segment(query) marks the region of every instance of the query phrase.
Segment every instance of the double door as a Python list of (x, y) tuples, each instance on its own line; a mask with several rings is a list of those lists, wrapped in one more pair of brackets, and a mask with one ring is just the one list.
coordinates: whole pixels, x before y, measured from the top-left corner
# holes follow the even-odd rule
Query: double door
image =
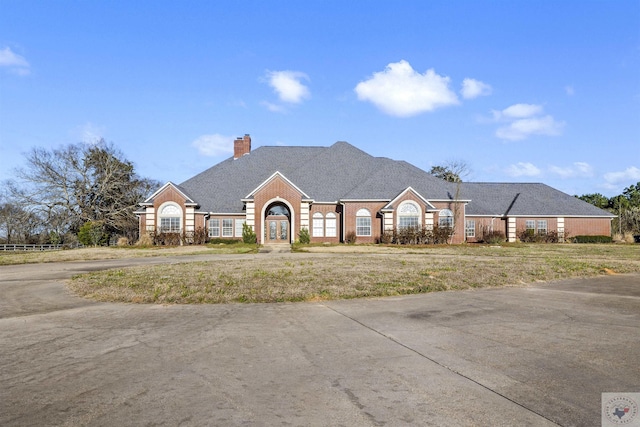
[(268, 216), (266, 219), (266, 228), (265, 232), (266, 236), (266, 243), (290, 243), (290, 239), (289, 220), (286, 216)]

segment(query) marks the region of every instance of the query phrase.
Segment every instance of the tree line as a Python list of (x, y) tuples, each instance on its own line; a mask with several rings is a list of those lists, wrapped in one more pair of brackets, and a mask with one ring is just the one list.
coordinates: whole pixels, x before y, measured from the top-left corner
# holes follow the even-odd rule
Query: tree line
[(625, 188), (622, 193), (613, 197), (609, 198), (599, 193), (585, 194), (581, 196), (575, 196), (580, 199), (602, 209), (609, 211), (618, 216), (613, 220), (612, 229), (613, 233), (617, 233), (622, 237), (629, 236), (640, 235), (640, 181), (636, 184)]
[(157, 181), (139, 176), (135, 171), (134, 166), (113, 144), (102, 140), (95, 144), (72, 144), (55, 149), (34, 148), (25, 154), (25, 166), (15, 169), (14, 178), (4, 182), (0, 196), (0, 243), (16, 244), (75, 244), (80, 238), (84, 244), (101, 244), (125, 237), (130, 244), (138, 239), (138, 219), (134, 213), (138, 204), (161, 184)]

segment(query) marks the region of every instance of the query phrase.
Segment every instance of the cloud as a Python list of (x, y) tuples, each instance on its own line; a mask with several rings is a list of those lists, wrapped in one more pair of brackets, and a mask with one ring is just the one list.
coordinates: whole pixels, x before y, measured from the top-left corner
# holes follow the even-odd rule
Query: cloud
[(494, 121), (507, 122), (508, 124), (500, 127), (496, 130), (495, 134), (498, 138), (512, 141), (516, 141), (525, 139), (532, 135), (539, 135), (554, 136), (562, 134), (565, 123), (556, 120), (550, 115), (541, 115), (544, 110), (542, 106), (533, 104), (515, 104), (500, 111), (492, 110)]
[(566, 167), (550, 166), (549, 169), (554, 174), (558, 175), (562, 178), (585, 177), (593, 177), (593, 170), (592, 166), (587, 163), (583, 162), (574, 162), (572, 166)]
[(462, 83), (462, 88), (460, 92), (464, 99), (471, 99), (475, 98), (479, 96), (486, 96), (492, 94), (492, 88), (489, 84), (470, 78), (465, 78)]
[(263, 101), (262, 100), (261, 105), (265, 106), (269, 111), (274, 112), (279, 112), (283, 113), (287, 111), (286, 110), (283, 106), (276, 104), (271, 103), (267, 101)]
[(289, 103), (298, 104), (302, 102), (305, 99), (310, 97), (309, 89), (300, 81), (305, 80), (309, 81), (309, 77), (304, 73), (296, 71), (268, 71), (265, 78), (267, 82), (274, 90), (281, 101)]
[(30, 74), (30, 65), (23, 56), (19, 55), (15, 53), (8, 47), (0, 50), (0, 67), (7, 68), (9, 72), (19, 75), (26, 75)]
[(78, 126), (71, 131), (72, 135), (83, 143), (89, 145), (93, 145), (98, 143), (103, 138), (106, 133), (106, 128), (103, 126), (99, 126), (94, 124), (90, 122), (88, 122), (83, 125)]
[(543, 107), (539, 105), (531, 104), (515, 104), (508, 107), (501, 111), (493, 111), (494, 118), (497, 120), (504, 118), (510, 119), (511, 118), (525, 118), (537, 115), (543, 112)]
[(233, 152), (233, 145), (234, 137), (217, 134), (212, 134), (208, 135), (202, 135), (192, 142), (191, 145), (196, 148), (201, 155), (212, 157), (227, 154)]
[(640, 170), (638, 167), (632, 166), (622, 171), (606, 173), (604, 176), (605, 181), (607, 181), (607, 184), (611, 185), (628, 182), (632, 183), (640, 180)]
[(513, 177), (530, 176), (535, 176), (540, 175), (541, 171), (534, 164), (524, 162), (520, 162), (509, 166), (505, 171), (509, 175)]
[(568, 85), (564, 87), (566, 94), (569, 96), (573, 96), (575, 93), (575, 91), (573, 87), (574, 86)]
[(357, 84), (355, 91), (359, 100), (370, 102), (387, 114), (400, 117), (407, 117), (434, 110), (438, 108), (459, 104), (456, 94), (449, 89), (450, 78), (436, 74), (433, 69), (429, 69), (423, 74), (416, 72), (407, 61), (403, 60), (395, 63), (391, 63), (382, 71), (374, 73), (372, 77)]

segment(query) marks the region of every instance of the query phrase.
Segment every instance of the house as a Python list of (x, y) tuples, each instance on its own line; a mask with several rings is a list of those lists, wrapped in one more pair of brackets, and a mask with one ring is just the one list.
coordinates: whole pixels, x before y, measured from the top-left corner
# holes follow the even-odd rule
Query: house
[(139, 211), (141, 233), (156, 231), (181, 233), (203, 228), (210, 238), (241, 239), (244, 222), (252, 227), (260, 244), (289, 243), (296, 241), (301, 229), (307, 228), (313, 242), (343, 242), (349, 234), (354, 233), (358, 243), (377, 243), (384, 231), (414, 226), (431, 228), (435, 225), (453, 227), (452, 243), (478, 240), (482, 230), (500, 230), (509, 241), (515, 241), (519, 232), (527, 229), (537, 233), (556, 232), (560, 235), (610, 235), (612, 214), (543, 184), (531, 183), (450, 183), (437, 178), (407, 162), (372, 156), (346, 142), (337, 142), (329, 147), (263, 146), (251, 151), (251, 139), (248, 134), (234, 140), (234, 156), (177, 185), (169, 181), (142, 203)]

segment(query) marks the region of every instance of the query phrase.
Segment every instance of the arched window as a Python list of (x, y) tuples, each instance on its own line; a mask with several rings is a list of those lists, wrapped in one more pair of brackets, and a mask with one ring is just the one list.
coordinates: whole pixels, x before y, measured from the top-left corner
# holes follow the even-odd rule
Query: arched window
[(330, 212), (326, 214), (325, 225), (326, 229), (325, 230), (325, 236), (328, 237), (336, 237), (337, 235), (336, 218), (336, 214), (332, 212)]
[(356, 216), (356, 236), (371, 236), (371, 215), (369, 209), (362, 208), (357, 211)]
[(312, 237), (323, 237), (324, 235), (324, 221), (322, 213), (316, 211), (313, 215)]
[(172, 203), (168, 203), (161, 206), (159, 211), (160, 227), (160, 232), (167, 233), (178, 233), (181, 231), (182, 219), (182, 209), (176, 204)]
[(399, 229), (407, 228), (412, 227), (418, 227), (421, 225), (420, 216), (420, 209), (414, 202), (406, 201), (401, 203), (398, 209), (398, 215), (397, 224)]
[(448, 209), (444, 209), (439, 212), (439, 218), (438, 223), (439, 227), (451, 227), (451, 229), (454, 225), (454, 219), (453, 212)]

